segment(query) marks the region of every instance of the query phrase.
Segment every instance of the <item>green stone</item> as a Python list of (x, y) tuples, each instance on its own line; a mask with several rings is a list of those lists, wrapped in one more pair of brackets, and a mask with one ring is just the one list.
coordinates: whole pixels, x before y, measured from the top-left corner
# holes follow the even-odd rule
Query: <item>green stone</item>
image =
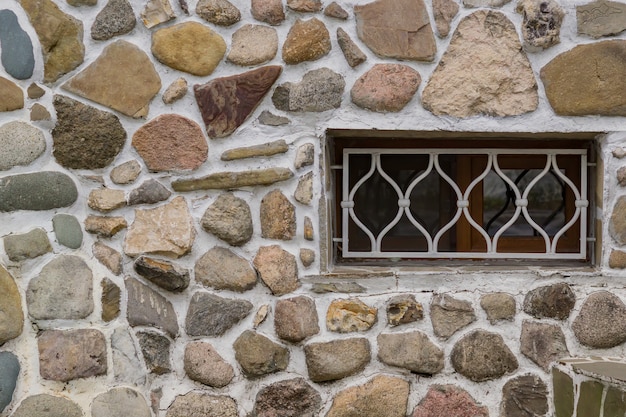
[(58, 243), (72, 249), (78, 249), (82, 245), (83, 237), (83, 233), (79, 222), (74, 216), (67, 214), (56, 214), (53, 219), (53, 227)]
[(568, 375), (553, 367), (552, 374), (553, 384), (555, 417), (572, 417), (574, 410), (574, 387), (572, 378)]
[(626, 413), (626, 393), (618, 388), (613, 387), (609, 387), (605, 398), (604, 405), (604, 411), (603, 413), (604, 417), (623, 417)]
[(70, 206), (78, 199), (78, 192), (74, 181), (66, 174), (59, 172), (47, 171), (49, 172), (41, 172), (13, 175), (0, 178), (0, 212), (7, 212), (21, 210), (31, 210), (38, 211)]
[(580, 394), (577, 405), (577, 416), (594, 417), (599, 417), (601, 409), (602, 397), (604, 386), (602, 383), (595, 381), (585, 381), (581, 383), (580, 390)]
[(52, 248), (46, 233), (43, 229), (37, 228), (26, 233), (15, 235), (9, 235), (4, 238), (4, 244), (6, 253), (11, 261), (18, 262), (27, 259), (32, 259), (52, 251)]

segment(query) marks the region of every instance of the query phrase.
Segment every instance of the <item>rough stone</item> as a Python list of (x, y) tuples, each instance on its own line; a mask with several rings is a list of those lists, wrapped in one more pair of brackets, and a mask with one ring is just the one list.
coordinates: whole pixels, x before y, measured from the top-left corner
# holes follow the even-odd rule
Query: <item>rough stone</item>
[(1, 49), (0, 60), (7, 73), (13, 78), (22, 80), (30, 78), (33, 73), (35, 63), (32, 43), (28, 35), (19, 24), (17, 17), (13, 11), (9, 10), (0, 10), (0, 41)]
[[(17, 286), (14, 279), (8, 271), (0, 264), (0, 294), (3, 294), (0, 298), (0, 346), (6, 342), (17, 337), (21, 334), (24, 323), (24, 315), (22, 309), (22, 300)], [(0, 398), (4, 392), (0, 389)], [(0, 407), (1, 412), (4, 407)]]
[(248, 117), (255, 109), (282, 72), (282, 67), (274, 65), (259, 68), (241, 74), (214, 79), (205, 84), (194, 86), (195, 97), (199, 107), (202, 118), (206, 126), (207, 134), (212, 138), (218, 138), (225, 137), (233, 133)]
[(512, 372), (518, 368), (518, 362), (515, 356), (506, 345), (500, 335), (483, 330), (476, 330), (462, 337), (454, 346), (451, 353), (451, 361), (454, 368), (457, 372), (475, 382), (480, 382), (499, 378), (508, 373)]
[(136, 24), (136, 18), (132, 7), (128, 0), (109, 0), (105, 6), (98, 14), (91, 28), (91, 37), (95, 40), (108, 40), (114, 37), (126, 34), (132, 31)]
[(617, 171), (617, 176), (618, 184), (621, 186), (626, 186), (626, 167), (620, 167)]
[(286, 153), (289, 149), (289, 147), (283, 139), (275, 141), (269, 142), (259, 145), (257, 145), (232, 149), (223, 152), (220, 159), (223, 161), (229, 161), (249, 158), (262, 157), (266, 157)]
[(411, 417), (436, 417), (440, 416), (477, 417), (489, 417), (489, 413), (487, 407), (481, 406), (464, 390), (454, 385), (432, 385), (429, 389), (426, 395), (420, 402), (413, 412)]
[(0, 378), (0, 414), (11, 402), (16, 386), (20, 370), (20, 365), (16, 356), (10, 352), (4, 351), (0, 353), (0, 369), (2, 369), (2, 375)]
[(0, 94), (3, 98), (2, 103), (0, 103), (0, 112), (7, 112), (22, 109), (24, 106), (24, 94), (21, 88), (17, 85), (11, 81), (5, 78), (0, 77)]
[(266, 169), (262, 169), (238, 172), (222, 172), (209, 175), (201, 178), (177, 180), (172, 182), (172, 188), (176, 191), (180, 192), (213, 189), (235, 189), (250, 186), (265, 185), (269, 185), (286, 180), (293, 177), (293, 172), (287, 168), (270, 168)]
[(46, 147), (45, 138), (41, 130), (21, 121), (15, 121), (4, 124), (0, 128), (0, 171), (7, 170), (19, 165), (29, 165), (34, 161), (45, 151)]
[(188, 90), (188, 83), (184, 78), (180, 77), (171, 83), (167, 88), (162, 97), (162, 101), (166, 104), (172, 104), (182, 98), (187, 94)]
[(101, 281), (102, 293), (101, 301), (102, 305), (102, 312), (101, 317), (104, 322), (109, 322), (115, 319), (119, 316), (121, 299), (121, 288), (108, 278), (105, 278)]
[(31, 210), (38, 211), (70, 206), (78, 199), (78, 192), (74, 181), (67, 175), (61, 172), (43, 171), (32, 173), (11, 175), (0, 178), (0, 212), (5, 212), (21, 210)]
[(311, 343), (305, 346), (304, 349), (309, 378), (314, 382), (326, 382), (341, 379), (358, 373), (364, 370), (371, 359), (371, 353), (369, 341), (364, 338), (351, 338), (318, 343)]
[(340, 107), (343, 93), (345, 86), (345, 81), (341, 75), (327, 68), (321, 68), (307, 72), (299, 83), (288, 82), (280, 85), (275, 89), (272, 100), (277, 109), (285, 111), (300, 112), (321, 112), (334, 109)]
[(267, 23), (274, 26), (282, 23), (285, 19), (285, 17), (282, 0), (251, 0), (251, 11), (252, 15), (256, 20)]
[(145, 399), (139, 392), (129, 388), (124, 387), (111, 388), (110, 390), (95, 397), (91, 405), (91, 417), (124, 417), (128, 416), (139, 417), (151, 417), (151, 413)]
[(524, 312), (536, 318), (551, 318), (559, 320), (564, 320), (568, 318), (577, 298), (567, 283), (558, 283), (553, 285), (545, 286), (534, 289), (528, 292), (525, 297), (523, 305)]
[(430, 341), (427, 335), (419, 331), (407, 333), (400, 333), (380, 334), (377, 339), (378, 343), (378, 358), (384, 363), (388, 365), (404, 368), (419, 374), (432, 375), (441, 371), (444, 366), (444, 354), (443, 350)]
[(234, 377), (234, 371), (231, 365), (223, 359), (215, 349), (209, 343), (201, 342), (192, 342), (186, 345), (184, 355), (184, 369), (189, 378), (193, 380), (212, 387), (219, 388), (227, 386)]
[(398, 64), (377, 64), (364, 74), (356, 81), (351, 90), (351, 98), (353, 103), (362, 108), (379, 112), (397, 112), (403, 109), (413, 97), (417, 90), (421, 81), (420, 74), (409, 66)]
[(230, 26), (240, 21), (241, 15), (240, 10), (227, 0), (201, 0), (197, 3), (196, 14), (208, 22), (221, 26)]
[(163, 185), (154, 179), (148, 179), (139, 186), (130, 192), (128, 198), (128, 205), (151, 204), (167, 200), (171, 196), (171, 192)]
[(349, 16), (348, 12), (340, 6), (337, 2), (333, 1), (333, 2), (329, 4), (325, 7), (324, 12), (325, 16), (331, 17), (342, 20), (348, 20)]
[(195, 265), (195, 280), (202, 285), (219, 290), (227, 290), (239, 292), (243, 292), (251, 289), (257, 284), (257, 273), (247, 260), (237, 255), (227, 248), (219, 247), (214, 247), (199, 258)]
[(258, 119), (259, 123), (263, 125), (270, 126), (281, 126), (289, 124), (290, 120), (286, 117), (275, 115), (267, 110), (263, 110), (260, 115)]
[[(626, 88), (626, 40), (612, 40), (576, 46), (570, 50), (559, 55), (542, 68), (540, 73), (549, 103), (556, 114), (566, 116), (600, 115), (607, 116), (626, 116), (626, 96), (622, 93)], [(599, 61), (603, 65), (595, 65)]]
[(146, 164), (149, 170), (154, 172), (166, 171), (195, 170), (207, 160), (208, 146), (200, 126), (192, 120), (176, 114), (165, 114), (157, 117), (140, 127), (133, 136), (132, 144)]
[(295, 343), (299, 342), (320, 332), (317, 312), (314, 300), (305, 296), (292, 297), (294, 298), (278, 300), (276, 304), (274, 316), (274, 326), (278, 337), (284, 340)]
[(609, 231), (611, 236), (618, 244), (622, 245), (626, 245), (626, 196), (620, 196), (617, 201), (613, 208), (613, 211), (610, 220), (609, 227)]
[(621, 17), (622, 13), (626, 13), (626, 5), (620, 2), (609, 1), (605, 0), (599, 0), (583, 5), (576, 6), (577, 29), (579, 34), (586, 35), (596, 39), (602, 37), (616, 35), (626, 30), (626, 23)]
[(160, 24), (168, 22), (176, 17), (169, 0), (148, 0), (146, 3), (144, 8), (141, 13), (141, 18), (145, 27), (149, 29)]
[(39, 394), (25, 398), (20, 404), (12, 415), (12, 417), (45, 417), (52, 416), (75, 417), (84, 417), (83, 410), (75, 403), (67, 398), (44, 394)]
[(424, 315), (422, 305), (416, 301), (414, 295), (411, 294), (407, 295), (399, 295), (392, 298), (387, 307), (387, 322), (392, 326), (396, 326), (403, 324), (412, 323), (423, 319)]
[(43, 55), (44, 71), (44, 83), (53, 83), (67, 73), (71, 72), (83, 63), (85, 51), (83, 40), (83, 23), (68, 14), (63, 13), (52, 0), (19, 0), (20, 4), (28, 16), (31, 24), (35, 30), (39, 39)]
[(26, 233), (9, 235), (4, 238), (4, 247), (8, 257), (11, 261), (18, 262), (28, 259), (33, 259), (53, 251), (45, 229), (37, 228)]
[(111, 237), (127, 227), (127, 223), (124, 217), (117, 217), (97, 216), (89, 215), (85, 221), (85, 230), (89, 233), (95, 234), (102, 237)]
[(458, 331), (476, 320), (474, 309), (469, 301), (459, 300), (452, 297), (447, 294), (440, 294), (434, 296), (431, 303), (431, 319), (435, 335), (441, 338), (446, 339)]
[(377, 308), (370, 307), (357, 298), (352, 299), (343, 299), (333, 300), (328, 309), (326, 317), (326, 326), (328, 330), (341, 333), (356, 332), (361, 332), (369, 330), (377, 321)]
[(626, 341), (626, 306), (619, 297), (607, 291), (598, 291), (589, 295), (582, 305), (579, 314), (574, 320), (572, 326), (575, 335), (579, 342), (588, 347), (599, 349), (605, 349), (620, 345)]
[(124, 190), (112, 189), (105, 187), (92, 190), (89, 195), (87, 203), (90, 208), (94, 210), (106, 213), (125, 206), (126, 204), (126, 198)]
[(71, 255), (59, 255), (44, 266), (38, 276), (30, 280), (26, 294), (26, 299), (30, 316), (36, 319), (46, 320), (51, 319), (82, 319), (88, 317), (94, 310), (93, 291), (93, 275), (91, 270), (84, 260), (77, 256)]
[(81, 103), (65, 96), (55, 95), (54, 100), (54, 105), (57, 115), (57, 122), (52, 134), (54, 145), (53, 154), (59, 164), (67, 168), (80, 169), (95, 169), (107, 167), (124, 147), (127, 134), (117, 116), (112, 114)]
[(305, 248), (301, 248), (299, 253), (300, 259), (304, 267), (306, 268), (312, 265), (315, 261), (315, 251)]
[(137, 46), (122, 39), (108, 45), (97, 59), (82, 71), (67, 82), (62, 87), (68, 91), (118, 111), (128, 116), (136, 118), (147, 116), (150, 102), (161, 88), (161, 81), (148, 55)]
[(405, 60), (432, 61), (436, 53), (436, 44), (430, 23), (430, 19), (425, 5), (422, 0), (377, 0), (368, 4), (355, 6), (354, 10), (357, 26), (358, 37), (377, 55), (383, 58), (393, 58)]
[(310, 172), (300, 177), (294, 196), (295, 200), (302, 204), (306, 205), (310, 204), (313, 198), (313, 174), (314, 173)]
[(282, 48), (282, 57), (285, 63), (293, 65), (307, 61), (314, 61), (319, 59), (329, 53), (331, 49), (330, 35), (324, 23), (316, 18), (305, 21), (298, 19), (290, 29)]
[(243, 199), (236, 197), (231, 193), (225, 193), (218, 196), (214, 203), (207, 208), (201, 220), (201, 225), (204, 230), (214, 235), (233, 246), (241, 246), (248, 242), (251, 238), (253, 233), (253, 226), (250, 207)]
[[(363, 385), (348, 388), (338, 393), (333, 400), (331, 407), (326, 417), (349, 417), (353, 416), (368, 417), (378, 417), (382, 416), (391, 417), (404, 417), (407, 413), (407, 407), (410, 384), (403, 379), (385, 375), (378, 375)], [(440, 414), (445, 415), (453, 416), (451, 414)]]
[(336, 34), (337, 32), (337, 41), (344, 56), (349, 65), (353, 68), (357, 66), (366, 61), (367, 57), (350, 37), (342, 28), (338, 28)]
[(94, 256), (99, 262), (116, 275), (120, 275), (122, 271), (122, 257), (120, 253), (114, 249), (106, 245), (99, 241), (94, 243), (92, 248), (92, 252)]
[(504, 293), (490, 293), (492, 294), (487, 294), (481, 297), (480, 304), (483, 309), (486, 313), (487, 317), (491, 324), (495, 324), (497, 322), (502, 320), (511, 321), (514, 319), (516, 312), (516, 303), (515, 299), (512, 295)]
[(228, 417), (239, 417), (236, 402), (230, 397), (213, 395), (206, 392), (197, 391), (193, 391), (183, 395), (177, 396), (167, 410), (166, 417), (201, 417), (205, 416)]
[(290, 240), (295, 237), (296, 227), (296, 219), (295, 206), (284, 196), (280, 190), (276, 189), (265, 195), (261, 201), (260, 213), (262, 237), (269, 239)]
[(622, 269), (626, 268), (626, 252), (617, 250), (612, 250), (609, 257), (609, 267), (612, 268), (618, 269)]
[(530, 359), (548, 373), (552, 364), (562, 358), (569, 356), (564, 334), (559, 326), (546, 323), (533, 322), (525, 320), (522, 325), (520, 342), (521, 346), (520, 349), (521, 353)]
[(51, 116), (49, 112), (46, 108), (46, 107), (38, 103), (36, 103), (31, 107), (30, 116), (30, 120), (33, 121), (47, 121), (51, 120)]
[(229, 299), (220, 297), (211, 293), (199, 291), (193, 294), (189, 306), (185, 323), (186, 329), (186, 333), (190, 336), (221, 336), (228, 330), (234, 326), (251, 313), (253, 306), (249, 301), (240, 299)]
[(162, 375), (171, 372), (170, 355), (170, 349), (171, 341), (165, 336), (155, 332), (137, 332), (137, 339), (138, 339), (144, 361), (149, 372), (159, 375)]
[(451, 23), (457, 15), (459, 11), (459, 6), (457, 2), (453, 0), (433, 0), (432, 6), (435, 24), (439, 38), (444, 38), (449, 35)]
[(52, 221), (53, 225), (53, 229), (58, 243), (66, 247), (73, 249), (77, 249), (81, 247), (83, 239), (83, 234), (82, 229), (78, 220), (74, 215), (59, 213), (54, 216)]
[(525, 47), (531, 50), (535, 49), (537, 50), (546, 49), (556, 44), (560, 43), (560, 29), (565, 13), (562, 7), (554, 0), (549, 0), (545, 1), (539, 0), (522, 0), (517, 4), (516, 11), (523, 15), (522, 32)]
[(301, 286), (298, 277), (297, 265), (295, 257), (290, 253), (284, 250), (278, 245), (260, 247), (254, 259), (253, 263), (258, 272), (261, 279), (269, 288), (274, 295), (279, 296), (287, 294), (295, 290)]
[(334, 282), (329, 283), (321, 282), (315, 282), (311, 287), (311, 291), (318, 294), (331, 293), (344, 293), (348, 294), (355, 293), (362, 293), (366, 292), (366, 288), (360, 285), (355, 282)]
[(169, 261), (162, 260), (144, 256), (140, 256), (134, 263), (134, 268), (137, 273), (149, 281), (166, 290), (174, 292), (180, 292), (184, 290), (189, 286), (190, 278), (189, 270), (182, 267)]
[[(124, 252), (129, 256), (133, 257), (143, 254), (157, 254), (177, 258), (186, 254), (191, 250), (195, 237), (195, 229), (193, 225), (193, 220), (186, 202), (180, 195), (167, 204), (151, 209), (135, 209), (135, 218), (126, 235), (124, 242)], [(162, 219), (169, 219), (164, 223)]]
[(294, 379), (279, 381), (264, 387), (257, 394), (253, 411), (250, 417), (288, 417), (292, 416), (307, 417), (312, 417), (318, 415), (322, 400), (320, 394), (312, 387), (308, 384), (304, 378), (296, 378)]
[(120, 185), (131, 184), (137, 179), (141, 172), (141, 166), (138, 161), (134, 160), (130, 160), (119, 165), (112, 169), (110, 173), (110, 177), (113, 183)]
[(304, 236), (305, 240), (312, 241), (314, 238), (314, 229), (312, 221), (310, 217), (306, 216), (305, 215), (304, 221), (303, 234), (303, 238)]
[(145, 369), (141, 364), (138, 351), (136, 347), (135, 342), (128, 327), (126, 325), (115, 329), (111, 335), (111, 342), (113, 369), (113, 373), (116, 381), (136, 385), (141, 385), (145, 383), (146, 377)]
[(280, 371), (285, 370), (289, 362), (290, 356), (287, 348), (272, 341), (266, 337), (251, 330), (247, 330), (239, 336), (233, 345), (235, 352), (235, 357), (247, 378), (253, 378)]
[(299, 12), (319, 12), (322, 8), (322, 4), (321, 0), (287, 0), (287, 5), (289, 9)]
[(540, 377), (528, 374), (516, 377), (508, 381), (502, 388), (502, 401), (500, 405), (500, 417), (537, 417), (546, 415), (549, 409), (548, 402), (548, 391), (546, 385)]
[(268, 304), (264, 304), (258, 309), (253, 320), (253, 328), (256, 329), (264, 322), (271, 310), (271, 308)]
[(100, 331), (93, 329), (76, 329), (74, 330), (45, 330), (37, 337), (39, 354), (39, 367), (42, 378), (56, 381), (67, 382), (74, 379), (105, 375), (107, 371), (107, 356), (106, 339)]
[(315, 158), (315, 146), (311, 143), (307, 143), (298, 147), (296, 155), (294, 164), (296, 169), (300, 169), (304, 167), (313, 165)]
[(464, 118), (477, 115), (502, 116), (518, 115), (536, 110), (538, 103), (537, 83), (528, 59), (522, 51), (518, 35), (512, 22), (503, 13), (487, 10), (480, 10), (466, 17), (460, 22), (448, 48), (424, 89), (422, 96), (423, 106), (436, 115), (448, 115), (460, 118)]
[(177, 317), (172, 304), (165, 297), (133, 278), (127, 278), (125, 282), (128, 295), (127, 310), (127, 318), (130, 326), (151, 326), (162, 329), (174, 339), (177, 335), (179, 330)]

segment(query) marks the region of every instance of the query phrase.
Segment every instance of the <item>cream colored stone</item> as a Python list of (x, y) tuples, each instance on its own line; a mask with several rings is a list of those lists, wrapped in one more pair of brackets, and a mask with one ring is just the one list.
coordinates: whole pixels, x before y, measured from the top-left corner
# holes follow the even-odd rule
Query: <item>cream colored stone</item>
[(124, 217), (90, 216), (85, 219), (85, 230), (89, 233), (96, 234), (103, 237), (111, 237), (127, 227), (127, 223)]
[(338, 393), (333, 400), (332, 405), (326, 417), (350, 417), (354, 416), (365, 417), (403, 417), (407, 415), (407, 407), (410, 385), (408, 382), (400, 378), (383, 375), (378, 375), (363, 385), (348, 388)]
[(182, 77), (177, 79), (169, 85), (163, 95), (162, 99), (165, 104), (171, 104), (179, 100), (187, 94), (188, 90), (188, 84), (186, 80)]
[(88, 198), (88, 205), (91, 209), (103, 212), (109, 212), (118, 208), (120, 208), (126, 205), (126, 200), (124, 191), (107, 188), (100, 188), (91, 191)]
[(248, 24), (237, 30), (232, 36), (231, 50), (227, 57), (228, 61), (241, 66), (249, 66), (258, 65), (269, 61), (275, 57), (278, 49), (278, 36), (275, 29), (267, 26)]
[(169, 0), (149, 0), (141, 13), (141, 17), (142, 21), (147, 28), (151, 28), (159, 24), (164, 23), (173, 19), (176, 17), (173, 11)]

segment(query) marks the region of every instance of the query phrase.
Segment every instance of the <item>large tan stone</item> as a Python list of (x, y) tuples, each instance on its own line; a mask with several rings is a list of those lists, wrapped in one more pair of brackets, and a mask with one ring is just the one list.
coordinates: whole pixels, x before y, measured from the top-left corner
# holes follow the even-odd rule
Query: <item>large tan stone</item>
[(466, 17), (460, 22), (447, 50), (433, 73), (424, 90), (422, 97), (423, 106), (436, 115), (447, 115), (462, 118), (478, 115), (499, 116), (510, 116), (523, 114), (535, 110), (538, 104), (537, 84), (531, 67), (527, 57), (522, 50), (518, 34), (512, 22), (503, 13), (487, 10), (480, 10)]
[(148, 113), (150, 100), (157, 94), (161, 87), (161, 80), (148, 56), (138, 47), (126, 41), (118, 40), (105, 48), (100, 56), (90, 65), (62, 86), (66, 90), (105, 106), (109, 107), (131, 117), (145, 117)]
[(609, 36), (618, 34), (626, 30), (626, 20), (623, 16), (626, 11), (626, 4), (621, 2), (602, 0), (598, 0), (587, 4), (576, 7), (576, 13), (578, 33), (590, 36), (594, 38), (599, 38), (605, 36)]
[(348, 388), (338, 393), (333, 400), (332, 405), (326, 417), (351, 417), (355, 416), (364, 417), (404, 417), (407, 413), (407, 405), (410, 386), (408, 382), (400, 378), (383, 375), (378, 375), (363, 385)]
[(2, 99), (0, 102), (0, 112), (14, 111), (15, 110), (22, 109), (24, 106), (24, 94), (22, 89), (13, 82), (5, 78), (0, 77), (0, 96)]
[(540, 75), (545, 87), (547, 97), (555, 113), (566, 116), (598, 115), (609, 116), (626, 116), (626, 40), (612, 40), (576, 46), (571, 50), (559, 55), (541, 69)]
[(288, 64), (297, 64), (306, 61), (313, 61), (318, 59), (327, 54), (331, 49), (330, 35), (324, 23), (316, 18), (305, 21), (298, 19), (291, 28), (283, 45), (282, 52), (283, 60)]
[(291, 240), (295, 237), (296, 227), (296, 214), (295, 207), (284, 195), (281, 191), (277, 189), (270, 192), (262, 199), (260, 209), (260, 214), (262, 237), (269, 239)]
[(0, 264), (0, 346), (7, 341), (19, 336), (22, 332), (24, 321), (24, 315), (22, 309), (22, 303), (20, 294), (17, 286), (13, 278), (4, 267)]

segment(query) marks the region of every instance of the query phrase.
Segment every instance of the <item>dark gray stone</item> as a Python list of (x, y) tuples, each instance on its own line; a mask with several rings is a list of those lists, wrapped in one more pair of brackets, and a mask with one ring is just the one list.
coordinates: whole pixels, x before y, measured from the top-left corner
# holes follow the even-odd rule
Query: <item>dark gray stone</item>
[(54, 396), (46, 394), (40, 394), (25, 398), (12, 415), (12, 417), (55, 417), (59, 416), (66, 417), (84, 417), (84, 413), (78, 405), (71, 400), (61, 397)]
[(572, 327), (574, 334), (580, 343), (589, 347), (603, 349), (609, 348), (620, 345), (626, 341), (626, 306), (619, 297), (607, 291), (600, 291), (590, 294), (584, 302), (577, 317), (574, 320)]
[(4, 351), (0, 353), (0, 414), (9, 405), (12, 400), (13, 395), (16, 385), (20, 370), (20, 365), (16, 356), (10, 352)]
[(97, 396), (93, 401), (91, 407), (91, 417), (150, 417), (152, 415), (144, 397), (138, 392), (129, 388), (123, 387), (118, 387), (110, 390)]
[(395, 366), (407, 369), (418, 374), (432, 375), (441, 371), (444, 366), (444, 354), (443, 350), (430, 341), (427, 335), (418, 331), (407, 333), (400, 333), (380, 334), (377, 339), (378, 343), (378, 358), (384, 363), (391, 366)]
[(288, 82), (280, 85), (275, 89), (272, 100), (277, 109), (285, 111), (300, 112), (321, 112), (338, 108), (340, 107), (345, 86), (345, 82), (343, 78), (340, 74), (334, 72), (328, 68), (322, 68), (310, 71), (303, 76), (301, 82), (295, 83)]
[(470, 302), (456, 299), (446, 294), (440, 294), (433, 297), (431, 304), (431, 319), (435, 335), (442, 338), (447, 339), (462, 328), (468, 325), (476, 320), (475, 312)]
[(283, 346), (274, 342), (262, 335), (250, 330), (247, 330), (239, 336), (233, 345), (235, 352), (235, 357), (240, 366), (247, 377), (252, 378), (284, 370), (286, 369), (290, 358), (289, 350)]
[(129, 33), (135, 27), (136, 21), (134, 12), (128, 0), (109, 0), (105, 6), (98, 14), (91, 29), (91, 37), (96, 40), (107, 40), (117, 36)]
[(156, 180), (150, 179), (143, 183), (137, 188), (131, 191), (128, 197), (128, 205), (151, 204), (167, 200), (171, 196), (171, 192), (166, 187)]
[(512, 372), (518, 368), (518, 362), (515, 356), (506, 345), (499, 334), (488, 332), (484, 330), (476, 330), (466, 335), (455, 344), (451, 353), (451, 361), (454, 368), (457, 372), (475, 382), (479, 382), (499, 378), (508, 373)]
[(509, 380), (503, 387), (502, 401), (500, 407), (500, 417), (538, 417), (545, 416), (548, 411), (548, 393), (546, 385), (542, 379), (535, 375), (524, 375)]
[(181, 267), (169, 261), (152, 258), (146, 256), (142, 256), (135, 261), (134, 266), (136, 272), (140, 275), (162, 288), (174, 292), (180, 292), (184, 290), (188, 287), (190, 280), (189, 270)]
[(297, 378), (289, 380), (279, 381), (263, 388), (257, 394), (254, 408), (250, 417), (290, 417), (294, 416), (303, 417), (312, 417), (317, 416), (321, 405), (321, 396), (315, 389), (308, 384), (304, 378)]
[(34, 60), (33, 46), (30, 38), (26, 32), (22, 29), (18, 22), (17, 17), (11, 10), (0, 10), (0, 40), (1, 52), (0, 59), (7, 73), (16, 79), (27, 79), (31, 77), (33, 73), (35, 61)]
[(56, 214), (53, 219), (53, 227), (58, 243), (72, 249), (78, 249), (82, 245), (83, 237), (83, 232), (80, 224), (78, 220), (75, 216), (67, 214)]
[(186, 331), (189, 336), (220, 336), (248, 315), (252, 309), (253, 305), (248, 300), (228, 299), (224, 298), (205, 292), (196, 292), (191, 299), (186, 319)]
[(52, 247), (49, 240), (46, 231), (40, 228), (37, 228), (23, 234), (19, 234), (9, 235), (4, 238), (4, 244), (6, 253), (11, 261), (18, 262), (23, 260), (36, 258), (52, 251)]
[(350, 338), (352, 339), (335, 340), (330, 342), (312, 343), (305, 346), (304, 350), (309, 377), (314, 382), (323, 382), (337, 380), (361, 372), (371, 360), (371, 354), (369, 341), (364, 338)]
[(533, 322), (525, 320), (522, 326), (521, 339), (520, 341), (521, 345), (520, 349), (521, 353), (548, 372), (552, 363), (562, 358), (569, 356), (564, 334), (558, 325), (545, 323)]
[(576, 297), (567, 283), (558, 283), (553, 285), (540, 287), (528, 292), (524, 300), (523, 308), (526, 313), (536, 318), (551, 318), (561, 320), (567, 319), (576, 301)]
[(137, 332), (137, 337), (146, 366), (150, 372), (159, 375), (171, 372), (170, 355), (170, 347), (171, 343), (169, 339), (165, 336), (155, 332)]
[(70, 206), (77, 200), (78, 192), (75, 183), (69, 176), (63, 173), (50, 171), (11, 175), (0, 178), (0, 212), (5, 212), (21, 210), (27, 210), (38, 211)]
[(177, 335), (179, 330), (177, 316), (171, 303), (163, 296), (137, 280), (129, 277), (125, 282), (128, 293), (127, 313), (128, 321), (131, 326), (153, 326), (165, 330), (174, 339)]

